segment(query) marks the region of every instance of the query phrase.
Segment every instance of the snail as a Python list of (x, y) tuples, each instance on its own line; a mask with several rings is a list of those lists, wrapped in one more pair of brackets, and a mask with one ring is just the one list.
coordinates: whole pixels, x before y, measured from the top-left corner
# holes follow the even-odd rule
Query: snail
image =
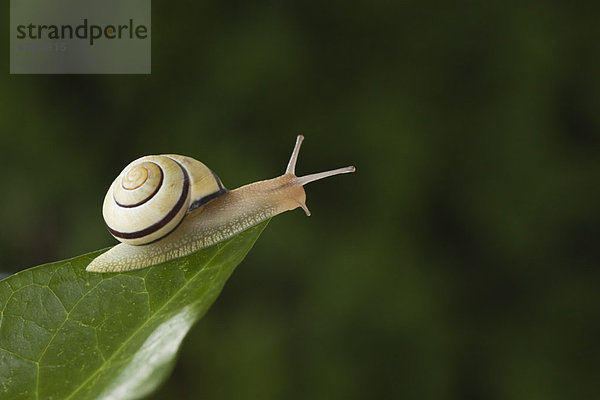
[(189, 157), (178, 155), (156, 155), (143, 157), (130, 163), (112, 183), (104, 199), (103, 214), (109, 232), (121, 243), (92, 260), (85, 270), (93, 272), (120, 272), (139, 269), (184, 256), (227, 239), (244, 230), (283, 212), (301, 207), (308, 217), (310, 213), (305, 203), (306, 197), (303, 185), (330, 176), (356, 171), (353, 166), (297, 177), (294, 172), (303, 136), (299, 135), (284, 175), (271, 179), (252, 183), (230, 191), (225, 188), (216, 174), (201, 162)]

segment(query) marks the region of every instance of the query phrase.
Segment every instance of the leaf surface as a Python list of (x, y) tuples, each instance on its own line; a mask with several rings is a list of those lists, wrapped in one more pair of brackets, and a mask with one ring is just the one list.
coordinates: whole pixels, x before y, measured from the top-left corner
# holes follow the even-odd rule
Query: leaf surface
[(149, 393), (165, 380), (173, 365), (176, 353), (184, 337), (194, 323), (204, 314), (220, 293), (226, 281), (251, 248), (269, 221), (266, 221), (225, 241), (187, 256), (141, 270), (107, 274), (89, 273), (84, 270), (89, 262), (104, 251), (98, 251), (67, 260), (28, 269), (0, 281), (0, 398), (4, 400), (58, 399), (137, 399)]

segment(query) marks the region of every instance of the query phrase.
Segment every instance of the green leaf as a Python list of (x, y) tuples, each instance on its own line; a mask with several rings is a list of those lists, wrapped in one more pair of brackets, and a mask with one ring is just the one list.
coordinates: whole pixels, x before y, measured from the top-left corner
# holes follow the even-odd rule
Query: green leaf
[(149, 393), (165, 380), (172, 367), (181, 341), (194, 323), (204, 314), (220, 293), (226, 281), (251, 248), (269, 221), (266, 221), (223, 242), (190, 255), (141, 270), (109, 274), (87, 273), (85, 268), (102, 250), (68, 260), (35, 267), (16, 274), (0, 282), (0, 398), (4, 400), (47, 399), (137, 399)]

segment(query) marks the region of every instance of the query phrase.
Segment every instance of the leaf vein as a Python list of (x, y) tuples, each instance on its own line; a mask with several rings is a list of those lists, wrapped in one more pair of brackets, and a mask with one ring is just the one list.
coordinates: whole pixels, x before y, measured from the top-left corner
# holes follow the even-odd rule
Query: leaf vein
[[(198, 269), (191, 278), (174, 293), (168, 301), (167, 301), (160, 307), (126, 339), (121, 344), (110, 356), (107, 360), (108, 361), (116, 357), (116, 356), (122, 349), (128, 343), (147, 325), (150, 320), (169, 304), (185, 288), (208, 266), (213, 262), (213, 260), (232, 242), (226, 242), (223, 246), (219, 248), (206, 264), (201, 268)], [(69, 400), (87, 384), (92, 379), (102, 370), (99, 368), (77, 387), (74, 390), (65, 400)]]

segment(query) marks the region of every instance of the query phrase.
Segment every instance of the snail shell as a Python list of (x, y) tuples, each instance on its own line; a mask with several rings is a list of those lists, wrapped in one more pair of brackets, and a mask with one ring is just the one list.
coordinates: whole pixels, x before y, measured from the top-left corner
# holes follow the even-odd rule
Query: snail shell
[(152, 155), (140, 158), (130, 163), (112, 183), (105, 197), (103, 205), (103, 216), (109, 231), (117, 240), (132, 245), (144, 245), (160, 239), (168, 234), (178, 226), (186, 214), (198, 208), (213, 199), (227, 192), (217, 175), (201, 162), (189, 157), (178, 155)]

